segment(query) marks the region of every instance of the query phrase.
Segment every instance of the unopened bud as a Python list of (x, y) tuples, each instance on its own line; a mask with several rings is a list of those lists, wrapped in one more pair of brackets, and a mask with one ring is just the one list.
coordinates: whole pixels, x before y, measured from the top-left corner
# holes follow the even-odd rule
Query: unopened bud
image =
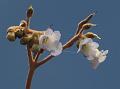
[(96, 24), (88, 23), (85, 24), (81, 27), (85, 30), (87, 30), (94, 26), (96, 26)]
[(88, 38), (96, 38), (101, 39), (98, 35), (91, 32), (89, 32), (84, 35)]
[(13, 32), (8, 32), (6, 38), (10, 41), (15, 41), (16, 39), (15, 33)]
[(39, 43), (39, 39), (40, 35), (38, 32), (34, 32), (32, 38), (33, 43)]
[(31, 35), (26, 35), (20, 39), (20, 44), (25, 45), (29, 43), (32, 39), (32, 35), (30, 34)]
[(19, 30), (15, 33), (16, 37), (20, 38), (24, 36), (25, 34), (24, 30), (20, 29), (22, 30)]
[(27, 16), (28, 18), (32, 17), (34, 11), (33, 10), (32, 6), (30, 6), (27, 11)]

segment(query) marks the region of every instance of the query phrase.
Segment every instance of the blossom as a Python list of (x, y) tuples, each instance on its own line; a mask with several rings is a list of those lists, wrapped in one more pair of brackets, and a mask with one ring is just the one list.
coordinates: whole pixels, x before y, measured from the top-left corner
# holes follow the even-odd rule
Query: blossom
[(86, 58), (87, 56), (87, 58), (91, 63), (93, 68), (96, 69), (100, 63), (104, 62), (106, 58), (107, 53), (108, 55), (108, 50), (104, 50), (106, 51), (102, 50), (101, 51), (98, 49), (99, 45), (97, 42), (92, 42), (94, 41), (90, 38), (84, 38), (78, 41), (81, 41), (79, 43), (79, 47), (78, 52), (81, 51)]
[(51, 55), (56, 56), (57, 56), (62, 53), (62, 48), (63, 50), (62, 44), (63, 43), (59, 42), (61, 37), (61, 33), (58, 31), (54, 31), (50, 28), (48, 28), (44, 33), (44, 34), (39, 37), (39, 40), (40, 48), (50, 51), (51, 51)]

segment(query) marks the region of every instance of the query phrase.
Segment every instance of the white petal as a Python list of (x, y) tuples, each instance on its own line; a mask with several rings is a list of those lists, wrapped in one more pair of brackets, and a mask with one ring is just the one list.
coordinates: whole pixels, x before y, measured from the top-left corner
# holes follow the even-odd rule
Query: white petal
[(45, 30), (45, 35), (52, 35), (53, 34), (53, 30), (51, 28), (47, 28), (46, 32)]
[(102, 62), (104, 62), (107, 56), (106, 55), (108, 54), (108, 50), (104, 51), (103, 51), (100, 53), (98, 61), (101, 63)]
[(94, 47), (97, 48), (99, 47), (99, 44), (97, 42), (93, 42)]
[(100, 63), (104, 62), (106, 58), (106, 56), (102, 55), (101, 55), (98, 60)]
[(79, 53), (82, 48), (82, 46), (79, 46), (77, 53)]
[(56, 50), (51, 51), (51, 55), (56, 56), (60, 55), (61, 54), (63, 49), (62, 44), (63, 43), (59, 43), (59, 44)]
[(109, 54), (108, 53), (108, 50), (106, 50), (102, 53), (105, 55)]
[(92, 42), (92, 39), (91, 38), (87, 38), (82, 40), (81, 41), (82, 46), (83, 45), (89, 43), (87, 42)]
[(90, 41), (89, 46), (93, 48), (98, 48), (99, 46), (100, 45), (96, 42), (91, 42)]
[(48, 46), (49, 52), (51, 50), (55, 50), (58, 46), (60, 42), (56, 40), (49, 40), (48, 42)]
[(46, 49), (48, 45), (43, 43), (43, 40), (49, 37), (47, 35), (43, 35), (39, 37), (39, 40), (40, 48)]
[(61, 37), (61, 35), (60, 31), (54, 31), (54, 34), (53, 35), (56, 39), (57, 40), (59, 41)]
[[(79, 43), (79, 47), (77, 53), (80, 52), (81, 48), (82, 49), (83, 45), (88, 44), (86, 43), (92, 42), (92, 39), (91, 38), (87, 38), (85, 39), (79, 40), (80, 42)], [(83, 51), (89, 52), (87, 50), (87, 48), (89, 47), (84, 46), (85, 49)]]

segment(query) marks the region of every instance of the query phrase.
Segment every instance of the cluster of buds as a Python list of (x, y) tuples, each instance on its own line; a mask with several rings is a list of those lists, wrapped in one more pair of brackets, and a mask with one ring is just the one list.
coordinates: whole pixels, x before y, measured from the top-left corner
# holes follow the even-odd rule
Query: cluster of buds
[[(10, 41), (15, 41), (17, 37), (18, 38), (21, 38), (26, 35), (25, 30), (25, 28), (26, 28), (28, 23), (24, 20), (21, 21), (19, 26), (12, 26), (8, 28), (7, 33), (7, 39)], [(27, 11), (27, 17), (30, 18), (31, 18), (33, 14), (33, 10), (32, 6), (30, 6)], [(28, 41), (30, 37), (29, 36), (27, 37), (27, 36), (24, 38)], [(24, 42), (20, 41), (23, 43), (27, 44), (29, 42)], [(28, 29), (28, 33), (30, 31), (31, 33), (32, 31)], [(27, 38), (27, 39), (26, 39), (26, 38)]]
[(26, 28), (27, 24), (25, 20), (23, 20), (21, 21), (19, 26), (13, 26), (9, 27), (7, 31), (7, 35), (6, 38), (10, 41), (15, 41), (17, 37), (19, 40), (20, 38), (20, 44), (24, 45), (31, 44), (31, 45), (35, 44), (35, 45), (39, 44), (39, 37), (45, 32), (43, 31), (36, 31), (31, 29), (27, 29), (26, 31)]
[(7, 35), (7, 39), (10, 41), (15, 41), (17, 39), (15, 38), (20, 38), (25, 35), (24, 30), (23, 32), (24, 28), (23, 27), (17, 26), (12, 26), (8, 28)]

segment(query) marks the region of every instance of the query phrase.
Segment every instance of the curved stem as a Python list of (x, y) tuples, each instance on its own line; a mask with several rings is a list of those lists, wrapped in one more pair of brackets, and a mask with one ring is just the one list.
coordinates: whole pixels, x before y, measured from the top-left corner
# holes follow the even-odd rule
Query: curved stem
[(28, 75), (26, 83), (26, 89), (30, 89), (32, 80), (35, 70), (34, 68), (30, 68), (28, 72)]

